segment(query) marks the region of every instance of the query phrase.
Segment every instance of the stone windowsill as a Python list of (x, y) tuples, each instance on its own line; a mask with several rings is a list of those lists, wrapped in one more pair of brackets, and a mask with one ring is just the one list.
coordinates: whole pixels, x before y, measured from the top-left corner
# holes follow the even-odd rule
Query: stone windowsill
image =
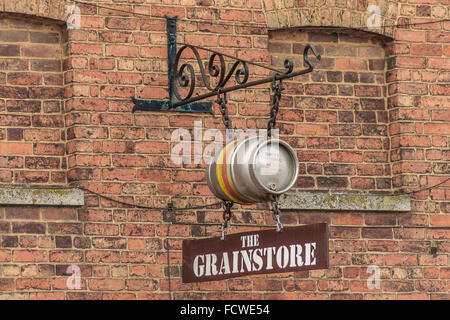
[(48, 206), (84, 206), (84, 193), (82, 190), (75, 188), (50, 188), (46, 189), (40, 188), (7, 187), (6, 187), (0, 187), (0, 205), (25, 205)]
[(299, 192), (286, 194), (280, 197), (280, 209), (311, 210), (346, 211), (380, 211), (407, 212), (411, 210), (410, 198), (406, 195), (397, 195), (399, 196), (385, 195), (353, 194), (349, 193), (336, 193), (332, 194), (323, 192), (317, 193)]

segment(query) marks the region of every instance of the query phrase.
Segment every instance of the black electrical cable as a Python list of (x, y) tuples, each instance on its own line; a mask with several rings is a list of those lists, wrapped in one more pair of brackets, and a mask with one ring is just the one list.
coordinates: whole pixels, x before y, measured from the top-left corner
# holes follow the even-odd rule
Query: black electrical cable
[(423, 191), (432, 189), (437, 187), (445, 183), (450, 180), (450, 177), (435, 185), (428, 187), (424, 187), (424, 188), (413, 191), (407, 192), (404, 191), (397, 194), (394, 195), (406, 195), (418, 193)]
[(216, 206), (222, 204), (222, 201), (204, 205), (185, 207), (176, 208), (172, 207), (155, 207), (140, 205), (119, 200), (113, 198), (93, 191), (87, 188), (80, 186), (73, 186), (89, 193), (90, 193), (101, 197), (105, 199), (122, 205), (129, 206), (141, 209), (158, 210), (170, 210), (179, 211), (194, 210), (207, 208)]
[[(125, 13), (132, 15), (151, 18), (166, 19), (160, 16), (155, 16), (148, 14), (144, 14), (105, 6), (99, 5), (95, 3), (91, 3), (74, 0), (72, 2), (104, 9)], [(447, 17), (446, 19), (442, 19), (429, 21), (425, 21), (412, 23), (404, 23), (389, 25), (381, 25), (375, 29), (393, 28), (391, 27), (399, 28), (411, 26), (422, 25), (444, 22), (450, 21)], [(230, 24), (211, 21), (198, 21), (186, 19), (179, 19), (179, 21), (208, 23), (216, 25), (244, 27), (249, 27), (265, 29), (269, 31), (272, 30), (278, 30), (276, 29), (271, 29), (266, 26), (259, 26), (251, 24), (242, 24), (230, 23)], [(376, 28), (374, 28), (361, 26), (353, 29), (358, 29), (372, 31)]]
[[(185, 207), (176, 208), (162, 207), (155, 207), (140, 205), (119, 200), (113, 198), (93, 191), (87, 188), (80, 186), (74, 186), (77, 188), (90, 193), (101, 197), (105, 199), (122, 205), (129, 206), (141, 209), (158, 210), (166, 210), (170, 209), (176, 211), (194, 210), (203, 209), (220, 205), (222, 204), (222, 201), (204, 205)], [(425, 187), (417, 190), (406, 192), (407, 191), (396, 192), (392, 195), (406, 195), (418, 193), (426, 190), (430, 190), (435, 188), (445, 183), (450, 180), (450, 177), (435, 185), (429, 187)], [(332, 178), (324, 177), (331, 181), (338, 182)]]
[[(104, 6), (93, 3), (89, 3), (80, 1), (73, 0), (72, 2), (90, 6), (103, 9), (125, 13), (132, 15), (150, 18), (162, 19), (167, 20), (163, 17), (159, 16), (155, 16), (148, 14), (144, 14), (136, 12), (133, 12), (125, 10), (109, 7)], [(233, 26), (240, 27), (251, 27), (256, 28), (267, 29), (266, 25), (262, 26), (258, 26), (257, 24), (238, 24), (230, 22), (231, 23), (223, 23), (211, 21), (198, 21), (187, 19), (179, 18), (178, 21), (187, 22), (198, 22), (216, 25), (219, 25), (231, 27)]]

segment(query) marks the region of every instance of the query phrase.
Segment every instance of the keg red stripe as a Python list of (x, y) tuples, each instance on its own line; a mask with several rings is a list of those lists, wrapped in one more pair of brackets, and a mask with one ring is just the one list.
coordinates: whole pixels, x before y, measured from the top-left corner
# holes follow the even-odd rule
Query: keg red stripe
[(233, 184), (229, 179), (231, 167), (229, 162), (232, 154), (233, 154), (234, 148), (238, 141), (237, 140), (233, 142), (233, 145), (226, 149), (223, 156), (222, 175), (225, 187), (230, 195), (235, 198), (242, 204), (249, 203), (249, 200), (244, 197), (238, 193)]

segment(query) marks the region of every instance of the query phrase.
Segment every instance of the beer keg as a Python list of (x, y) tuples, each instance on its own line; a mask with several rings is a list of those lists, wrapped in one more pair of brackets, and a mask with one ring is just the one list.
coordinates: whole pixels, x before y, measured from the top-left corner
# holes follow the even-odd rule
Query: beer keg
[(298, 160), (295, 151), (284, 141), (277, 139), (268, 139), (265, 137), (251, 137), (240, 140), (235, 140), (229, 143), (212, 158), (206, 169), (206, 179), (210, 189), (218, 198), (229, 201), (242, 204), (247, 204), (270, 201), (273, 195), (279, 195), (289, 190), (295, 184), (298, 174)]

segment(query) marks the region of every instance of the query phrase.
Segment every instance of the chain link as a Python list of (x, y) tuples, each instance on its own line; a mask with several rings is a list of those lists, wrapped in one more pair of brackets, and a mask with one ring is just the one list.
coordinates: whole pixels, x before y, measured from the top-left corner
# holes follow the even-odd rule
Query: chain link
[[(216, 103), (218, 103), (220, 111), (222, 115), (222, 120), (225, 126), (227, 138), (230, 142), (234, 137), (231, 119), (229, 118), (227, 106), (226, 107), (227, 102), (226, 93), (223, 93), (223, 98), (221, 95), (221, 87), (217, 91), (217, 98)], [(232, 201), (228, 201), (224, 200), (225, 210), (224, 208), (223, 216), (222, 231), (221, 240), (224, 240), (226, 230), (231, 219), (232, 215), (231, 208), (234, 204)]]
[(272, 202), (271, 202), (273, 214), (275, 220), (277, 224), (277, 228), (276, 231), (279, 232), (282, 230), (283, 226), (280, 220), (281, 218), (281, 212), (279, 208), (279, 199), (278, 195), (274, 195), (273, 198)]
[(281, 93), (284, 89), (281, 79), (277, 84), (275, 77), (274, 77), (271, 88), (272, 88), (273, 94), (271, 103), (270, 116), (268, 123), (267, 130), (267, 135), (270, 139), (272, 135), (272, 131), (275, 127), (276, 123), (276, 119), (279, 109), (279, 103), (281, 99)]
[(227, 106), (226, 107), (227, 102), (226, 93), (223, 93), (223, 97), (221, 97), (221, 90), (220, 87), (217, 91), (217, 96), (216, 103), (218, 103), (220, 112), (221, 112), (222, 116), (222, 120), (227, 130), (228, 129), (232, 129), (232, 123), (230, 118), (229, 117)]
[(225, 208), (223, 212), (223, 220), (221, 234), (221, 240), (224, 240), (225, 238), (225, 232), (229, 225), (229, 221), (230, 221), (232, 216), (231, 207), (235, 204), (231, 201), (228, 201), (224, 200), (223, 203), (224, 201)]

